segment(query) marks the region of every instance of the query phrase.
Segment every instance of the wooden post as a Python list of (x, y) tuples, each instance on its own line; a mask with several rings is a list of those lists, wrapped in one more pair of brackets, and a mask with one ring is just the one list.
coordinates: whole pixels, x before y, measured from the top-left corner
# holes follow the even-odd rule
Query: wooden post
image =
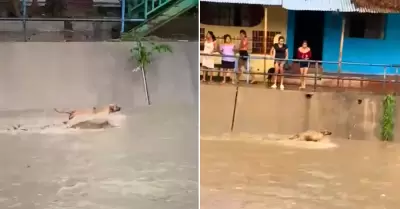
[(264, 84), (266, 80), (266, 76), (265, 73), (269, 71), (266, 70), (266, 63), (267, 47), (267, 38), (268, 22), (268, 17), (267, 19), (268, 13), (268, 8), (266, 7), (264, 7), (264, 38), (263, 42), (264, 52)]
[[(338, 75), (339, 77), (342, 71), (342, 59), (343, 53), (344, 37), (345, 33), (346, 19), (344, 15), (342, 13), (342, 24), (341, 33), (340, 46), (339, 50), (338, 67)], [(338, 76), (337, 82), (337, 86), (339, 86), (339, 78)]]

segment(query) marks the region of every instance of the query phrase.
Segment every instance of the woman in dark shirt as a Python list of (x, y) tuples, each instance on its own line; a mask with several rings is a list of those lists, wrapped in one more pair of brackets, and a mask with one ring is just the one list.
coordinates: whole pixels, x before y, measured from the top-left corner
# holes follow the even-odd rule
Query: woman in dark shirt
[(305, 77), (303, 77), (307, 75), (309, 66), (309, 62), (308, 60), (312, 57), (311, 50), (308, 46), (308, 45), (307, 41), (303, 41), (302, 46), (298, 48), (297, 54), (297, 58), (301, 60), (303, 60), (299, 62), (300, 66), (300, 71), (301, 75), (300, 82), (300, 89), (304, 89), (306, 88)]
[(242, 30), (240, 30), (240, 36), (239, 53), (240, 57), (239, 61), (238, 72), (236, 76), (236, 78), (237, 82), (240, 77), (242, 72), (246, 70), (247, 66), (247, 60), (249, 55), (248, 52), (248, 40), (247, 36), (246, 31)]
[[(284, 42), (284, 37), (280, 36), (277, 44), (274, 44), (271, 50), (271, 56), (276, 59), (275, 60), (275, 69), (274, 84), (270, 87), (276, 89), (277, 87), (277, 83), (278, 75), (284, 73), (284, 66), (288, 57), (288, 48), (286, 44)], [(283, 79), (284, 81), (284, 77), (282, 74), (280, 77), (280, 89), (284, 91)]]
[[(248, 40), (246, 32), (244, 29), (240, 30), (240, 36), (239, 55), (240, 55), (238, 72), (237, 77), (238, 78), (240, 78), (241, 73), (247, 70), (248, 70), (247, 62), (249, 57), (248, 48), (249, 43)], [(255, 80), (253, 80), (253, 76), (250, 74), (248, 74), (249, 78), (251, 79), (250, 83), (253, 84), (255, 83)]]

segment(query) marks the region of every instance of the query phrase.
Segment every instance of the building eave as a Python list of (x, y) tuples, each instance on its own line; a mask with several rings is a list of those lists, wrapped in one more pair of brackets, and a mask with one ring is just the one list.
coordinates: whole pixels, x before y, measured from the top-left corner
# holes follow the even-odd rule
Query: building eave
[(282, 4), (282, 0), (199, 0), (202, 2), (207, 2), (220, 3), (224, 3), (241, 4), (252, 4), (256, 5), (273, 6), (281, 6)]
[(353, 0), (282, 0), (282, 7), (289, 10), (306, 11), (319, 11), (342, 12), (346, 12), (369, 13), (393, 13), (393, 10), (379, 8), (367, 6), (368, 5), (361, 6), (358, 4), (353, 3)]
[(392, 13), (399, 13), (400, 11), (400, 2), (397, 0), (351, 0), (353, 4), (357, 6), (357, 7), (361, 7), (370, 8), (379, 11), (386, 11)]
[(338, 12), (346, 12), (369, 13), (400, 13), (400, 5), (395, 4), (397, 0), (199, 0), (202, 2), (224, 3), (239, 4), (248, 4), (268, 6), (282, 6), (284, 9), (298, 11), (315, 11)]

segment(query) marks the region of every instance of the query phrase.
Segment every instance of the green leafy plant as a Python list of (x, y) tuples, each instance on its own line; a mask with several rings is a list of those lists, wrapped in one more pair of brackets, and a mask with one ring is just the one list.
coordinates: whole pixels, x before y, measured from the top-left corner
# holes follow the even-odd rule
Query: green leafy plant
[(394, 136), (394, 123), (395, 109), (396, 103), (395, 96), (389, 94), (384, 97), (383, 104), (383, 114), (381, 124), (381, 140), (384, 141), (392, 141)]
[(130, 51), (131, 53), (131, 57), (139, 64), (132, 72), (140, 71), (142, 72), (142, 76), (144, 88), (147, 104), (150, 105), (151, 103), (150, 96), (148, 90), (146, 71), (149, 64), (153, 61), (153, 57), (154, 53), (172, 53), (172, 48), (169, 44), (157, 43), (150, 37), (145, 37), (138, 34), (135, 35), (133, 31), (133, 33), (124, 34), (122, 37), (122, 40), (127, 41), (132, 41), (134, 44), (133, 49), (132, 47)]

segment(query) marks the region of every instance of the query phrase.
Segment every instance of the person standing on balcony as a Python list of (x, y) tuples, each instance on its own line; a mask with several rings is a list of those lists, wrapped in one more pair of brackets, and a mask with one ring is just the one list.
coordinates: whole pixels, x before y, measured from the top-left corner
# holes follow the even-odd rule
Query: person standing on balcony
[[(236, 80), (238, 81), (238, 78), (240, 78), (241, 73), (245, 71), (246, 71), (249, 66), (247, 66), (247, 61), (249, 57), (248, 48), (248, 40), (246, 32), (244, 29), (240, 30), (240, 36), (239, 53), (240, 57), (239, 61), (238, 72)], [(252, 77), (253, 76), (249, 75), (251, 80), (250, 84), (254, 84), (255, 82), (256, 81), (252, 80)]]
[[(226, 77), (229, 76), (228, 73), (233, 71), (235, 67), (235, 63), (236, 59), (234, 56), (235, 54), (236, 48), (235, 44), (232, 43), (231, 36), (227, 34), (225, 35), (224, 36), (224, 42), (220, 47), (220, 52), (222, 56), (222, 64), (221, 68), (223, 75), (223, 79), (222, 84), (225, 84), (226, 82)], [(235, 84), (235, 82), (233, 78), (232, 80), (232, 84)]]
[(301, 76), (300, 81), (300, 85), (299, 89), (305, 89), (306, 87), (305, 75), (306, 77), (308, 72), (309, 66), (309, 62), (308, 60), (312, 57), (311, 50), (308, 46), (308, 44), (306, 40), (305, 39), (302, 43), (302, 46), (299, 47), (297, 53), (297, 59), (298, 59), (302, 60), (299, 62), (300, 68), (300, 72)]
[[(6, 8), (7, 16), (12, 15), (12, 17), (20, 17), (21, 15), (21, 1), (19, 0), (5, 0), (7, 1), (2, 1), (3, 4), (7, 3)], [(3, 8), (2, 8), (0, 9), (5, 9)]]
[[(286, 44), (284, 42), (285, 40), (283, 36), (280, 36), (277, 43), (272, 46), (270, 54), (275, 60), (274, 64), (275, 68), (274, 84), (270, 87), (276, 90), (277, 86), (278, 75), (284, 73), (284, 67), (288, 58), (288, 48)], [(284, 91), (283, 79), (284, 81), (284, 77), (282, 74), (280, 77), (280, 89)]]
[(235, 79), (237, 82), (241, 75), (241, 72), (245, 71), (247, 66), (247, 62), (249, 54), (248, 53), (248, 40), (246, 32), (244, 29), (240, 30), (240, 36), (239, 53), (240, 57), (239, 59), (238, 72), (236, 76), (235, 75)]
[[(212, 55), (216, 48), (216, 38), (213, 32), (212, 31), (208, 31), (206, 35), (206, 39), (204, 43), (204, 49), (203, 53)], [(214, 57), (212, 56), (203, 56), (202, 65), (202, 66), (205, 70), (214, 69)], [(202, 82), (205, 82), (206, 80), (207, 75), (211, 76), (210, 77), (210, 82), (212, 82), (214, 72), (211, 72), (203, 71), (203, 75)]]

